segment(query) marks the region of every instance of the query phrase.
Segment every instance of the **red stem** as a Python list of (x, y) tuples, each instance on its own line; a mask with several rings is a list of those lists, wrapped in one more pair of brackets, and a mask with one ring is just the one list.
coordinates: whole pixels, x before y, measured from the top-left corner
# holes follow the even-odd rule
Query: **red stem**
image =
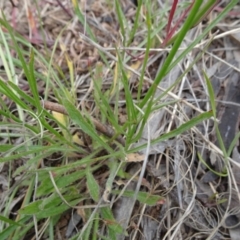
[(171, 26), (172, 21), (173, 19), (174, 13), (175, 13), (178, 2), (178, 0), (174, 0), (171, 10), (169, 16), (167, 27), (167, 32), (166, 36), (168, 36)]
[(194, 3), (194, 0), (191, 5), (187, 8), (178, 20), (174, 26), (171, 30), (172, 31), (168, 31), (167, 34), (166, 38), (165, 39), (161, 45), (161, 47), (165, 47), (165, 46), (167, 43), (172, 37), (176, 31), (180, 24), (189, 12), (192, 7)]

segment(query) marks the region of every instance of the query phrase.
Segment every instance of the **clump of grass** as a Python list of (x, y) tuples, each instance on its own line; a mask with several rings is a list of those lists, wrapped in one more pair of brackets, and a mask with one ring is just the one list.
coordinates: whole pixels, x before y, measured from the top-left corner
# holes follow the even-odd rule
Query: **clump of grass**
[[(133, 207), (136, 202), (145, 206), (163, 205), (166, 199), (162, 194), (145, 191), (141, 186), (144, 182), (144, 176), (151, 146), (180, 136), (197, 125), (213, 116), (212, 111), (202, 112), (176, 126), (170, 127), (169, 131), (151, 139), (151, 135), (146, 142), (137, 146), (148, 126), (148, 121), (153, 112), (163, 110), (168, 104), (164, 99), (169, 94), (177, 98), (168, 107), (173, 111), (175, 104), (180, 99), (171, 92), (192, 67), (190, 66), (177, 81), (160, 95), (156, 94), (162, 81), (193, 49), (238, 1), (231, 1), (219, 15), (207, 25), (200, 35), (184, 50), (179, 49), (188, 33), (213, 9), (217, 1), (208, 1), (193, 1), (177, 9), (178, 1), (174, 1), (172, 6), (165, 6), (166, 12), (156, 9), (156, 3), (151, 1), (138, 1), (134, 22), (130, 24), (121, 4), (117, 0), (113, 7), (120, 34), (113, 50), (109, 51), (98, 43), (98, 37), (87, 20), (87, 16), (76, 1), (72, 1), (74, 14), (85, 31), (81, 38), (99, 51), (99, 63), (87, 66), (87, 73), (81, 74), (91, 83), (82, 96), (78, 91), (74, 63), (68, 53), (64, 52), (67, 71), (63, 71), (55, 59), (55, 55), (62, 43), (60, 33), (49, 57), (47, 48), (44, 54), (11, 27), (4, 15), (0, 20), (0, 54), (4, 71), (0, 77), (1, 109), (1, 167), (6, 169), (7, 188), (2, 197), (0, 235), (0, 239), (25, 239), (33, 236), (37, 239), (56, 239), (56, 227), (62, 220), (62, 215), (72, 210), (76, 210), (83, 220), (82, 227), (71, 239), (116, 239), (127, 234), (127, 230), (122, 223), (117, 221), (113, 212), (115, 199), (123, 196), (133, 199)], [(162, 64), (153, 80), (147, 75), (149, 60), (154, 56), (153, 47), (169, 48), (168, 52), (162, 60)], [(144, 162), (138, 176), (132, 177), (128, 170), (129, 162)], [(127, 50), (136, 38), (142, 34), (144, 39), (137, 44), (144, 49), (143, 55), (134, 50), (130, 54)], [(136, 74), (138, 79), (134, 97), (134, 89), (129, 80)], [(113, 79), (106, 90), (106, 80), (109, 76)], [(136, 183), (135, 189), (126, 189), (131, 182)], [(121, 185), (121, 180), (127, 185), (122, 188), (115, 188), (116, 184)], [(121, 122), (119, 116), (125, 111), (125, 120)], [(45, 87), (41, 93), (39, 87), (42, 81)], [(22, 81), (26, 84), (28, 91), (21, 87)], [(144, 157), (137, 152), (146, 149)], [(144, 94), (142, 90), (145, 84), (149, 85)], [(39, 72), (36, 66), (43, 66), (43, 71)], [(161, 14), (163, 20), (159, 23), (158, 14)], [(131, 219), (126, 219), (127, 227)], [(134, 60), (140, 64), (134, 66)], [(111, 5), (106, 1), (106, 6)]]

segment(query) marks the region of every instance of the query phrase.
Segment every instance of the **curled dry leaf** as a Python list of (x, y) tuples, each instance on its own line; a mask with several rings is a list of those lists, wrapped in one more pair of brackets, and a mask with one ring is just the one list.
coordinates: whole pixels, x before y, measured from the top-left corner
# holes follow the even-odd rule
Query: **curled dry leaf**
[(126, 156), (126, 161), (129, 162), (140, 162), (144, 161), (145, 157), (145, 155), (143, 154), (135, 153), (131, 153)]

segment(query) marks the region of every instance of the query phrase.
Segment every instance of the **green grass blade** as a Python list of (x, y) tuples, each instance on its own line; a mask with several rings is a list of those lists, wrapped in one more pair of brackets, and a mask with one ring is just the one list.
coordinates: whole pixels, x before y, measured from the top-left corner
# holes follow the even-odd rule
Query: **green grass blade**
[(205, 72), (203, 72), (207, 85), (208, 92), (211, 106), (213, 114), (213, 115), (216, 121), (216, 104), (215, 99), (214, 92), (210, 79), (208, 77)]
[(130, 33), (129, 34), (129, 38), (127, 44), (127, 46), (129, 46), (133, 40), (134, 37), (138, 28), (139, 24), (139, 20), (141, 9), (143, 4), (142, 3), (143, 1), (142, 0), (138, 0), (138, 4), (135, 16), (134, 24), (132, 29)]
[[(164, 134), (157, 138), (151, 141), (151, 144), (160, 143), (158, 142), (164, 141), (177, 136), (181, 134), (195, 126), (203, 121), (212, 117), (212, 111), (207, 112), (203, 113), (183, 124), (179, 127), (178, 128), (173, 130), (168, 133)], [(128, 153), (135, 152), (139, 151), (140, 150), (145, 147), (146, 147), (146, 144), (144, 144), (136, 148), (129, 150)]]
[(191, 26), (191, 23), (196, 15), (196, 14), (202, 3), (202, 1), (195, 1), (195, 2), (181, 30), (180, 31), (178, 36), (172, 48), (159, 73), (156, 77), (153, 84), (149, 89), (144, 98), (141, 102), (140, 105), (141, 109), (145, 105), (154, 94), (158, 85), (166, 74), (169, 67), (179, 48), (183, 40)]
[(201, 153), (197, 153), (198, 157), (202, 164), (208, 168), (209, 170), (215, 174), (220, 177), (227, 177), (228, 175), (228, 173), (225, 173), (217, 172), (210, 167), (204, 160), (200, 154)]
[(100, 189), (98, 184), (93, 175), (90, 168), (88, 168), (86, 172), (87, 182), (87, 187), (92, 198), (95, 202), (98, 202), (99, 200)]
[(75, 13), (78, 18), (80, 22), (85, 28), (87, 33), (91, 38), (92, 40), (96, 41), (96, 39), (87, 22), (84, 15), (83, 14), (80, 8), (79, 9), (79, 5), (77, 1), (77, 0), (73, 0), (72, 3), (73, 1), (73, 5)]
[(116, 237), (116, 233), (121, 234), (123, 233), (123, 230), (119, 223), (116, 221), (110, 208), (108, 207), (104, 207), (102, 208), (101, 209), (101, 215), (104, 221), (106, 221), (108, 223), (107, 226), (108, 230), (111, 230), (115, 232), (115, 234), (111, 235)]
[(70, 119), (76, 123), (84, 132), (90, 136), (93, 140), (101, 145), (109, 152), (113, 152), (113, 151), (109, 145), (105, 142), (99, 136), (93, 127), (93, 125), (87, 122), (85, 118), (82, 115), (71, 102), (65, 99), (64, 98), (63, 103), (69, 115)]
[(24, 225), (18, 222), (16, 222), (12, 220), (1, 215), (0, 216), (0, 220), (11, 225), (13, 225), (23, 227)]
[(175, 137), (190, 129), (200, 123), (212, 117), (212, 111), (208, 111), (208, 112), (203, 113), (191, 119), (187, 122), (183, 124), (179, 127), (178, 128), (173, 130), (168, 133), (164, 134), (158, 138), (152, 141), (153, 144), (159, 142), (159, 141), (163, 141), (173, 137)]
[(9, 86), (0, 79), (0, 91), (5, 95), (12, 100), (17, 104), (23, 108), (25, 109), (29, 109), (29, 107), (16, 95), (14, 91), (12, 91), (12, 89), (8, 87)]
[(145, 73), (149, 57), (149, 50), (151, 46), (152, 42), (151, 33), (152, 26), (150, 12), (151, 14), (150, 8), (150, 4), (148, 4), (148, 9), (146, 17), (147, 33), (147, 39), (146, 50), (144, 54), (144, 57), (142, 66), (141, 75), (139, 80), (139, 84), (137, 98), (138, 102), (140, 100), (142, 89), (144, 78)]
[(216, 109), (216, 105), (214, 93), (213, 87), (212, 87), (210, 79), (208, 77), (204, 71), (204, 75), (207, 85), (208, 92), (210, 100), (211, 107), (213, 112), (214, 120), (214, 124), (218, 141), (219, 144), (221, 149), (223, 152), (225, 159), (227, 159), (227, 155), (226, 148), (225, 148), (223, 140), (218, 127), (216, 120), (217, 114)]
[(122, 81), (124, 88), (125, 97), (126, 101), (126, 106), (128, 121), (129, 124), (125, 125), (129, 128), (126, 130), (128, 133), (126, 137), (126, 147), (132, 141), (132, 137), (135, 131), (137, 120), (137, 111), (133, 101), (132, 94), (129, 88), (129, 82), (122, 63), (120, 53), (118, 56), (119, 62), (119, 66), (122, 71)]
[(224, 18), (227, 14), (239, 1), (237, 0), (232, 0), (218, 15), (216, 18), (217, 19), (212, 20), (207, 27), (203, 30), (202, 34), (197, 37), (187, 48), (186, 50), (182, 51), (174, 61), (168, 67), (166, 74), (170, 72), (181, 60), (184, 57), (191, 51), (192, 51), (193, 47), (203, 39), (209, 32), (213, 27), (215, 27), (218, 22)]
[(227, 150), (227, 155), (229, 158), (234, 148), (239, 140), (240, 136), (240, 132), (238, 132), (235, 136), (229, 147), (228, 152)]
[(38, 113), (41, 113), (42, 108), (41, 105), (39, 95), (37, 84), (35, 76), (34, 57), (34, 52), (31, 48), (30, 56), (29, 69), (29, 75), (27, 79), (28, 79), (29, 86), (33, 95), (33, 97), (35, 101), (35, 106), (37, 107)]
[[(218, 0), (208, 0), (200, 9), (197, 13), (193, 21), (192, 20), (191, 28), (192, 28), (198, 24), (202, 19), (205, 15), (206, 17), (206, 13), (208, 13), (211, 8), (212, 10), (212, 7), (216, 4)], [(166, 45), (167, 46), (168, 46), (173, 43), (176, 39), (178, 37), (179, 33), (178, 33), (170, 39)]]
[[(6, 228), (1, 232), (0, 233), (0, 239), (11, 239), (13, 238), (9, 238), (13, 233), (19, 226), (15, 224), (11, 224), (10, 226)], [(32, 226), (33, 224), (34, 223), (29, 223), (29, 221), (31, 218), (31, 216), (23, 216), (25, 217), (20, 220), (15, 223), (17, 223), (25, 226), (25, 228), (28, 228)]]
[(120, 3), (120, 1), (116, 0), (115, 0), (116, 14), (118, 18), (120, 28), (122, 37), (123, 39), (123, 46), (127, 45), (126, 44), (126, 33), (125, 29), (127, 25), (127, 22), (125, 16), (122, 11)]
[[(137, 199), (140, 203), (145, 204), (149, 206), (152, 206), (156, 205), (159, 201), (164, 201), (164, 198), (162, 196), (156, 195), (152, 195), (147, 192), (143, 192), (139, 191), (137, 195)], [(135, 191), (124, 191), (122, 194), (122, 196), (129, 197), (129, 198), (133, 198), (135, 193)], [(123, 191), (119, 190), (113, 190), (112, 193), (115, 194), (119, 194)]]
[(108, 100), (104, 94), (103, 94), (99, 88), (99, 87), (94, 81), (94, 91), (96, 91), (98, 95), (98, 96), (102, 96), (98, 98), (95, 98), (95, 100), (100, 110), (101, 114), (101, 115), (105, 115), (103, 116), (108, 119), (108, 120), (112, 125), (116, 131), (117, 133), (122, 134), (124, 133), (121, 127), (118, 122), (118, 116), (116, 116), (113, 112)]

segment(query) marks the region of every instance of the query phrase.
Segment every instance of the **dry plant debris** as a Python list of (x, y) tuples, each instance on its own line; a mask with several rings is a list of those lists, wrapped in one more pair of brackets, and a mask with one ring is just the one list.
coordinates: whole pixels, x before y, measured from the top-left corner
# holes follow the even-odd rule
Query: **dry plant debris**
[[(154, 111), (146, 122), (140, 140), (132, 145), (133, 149), (145, 144), (147, 148), (142, 148), (137, 152), (127, 154), (121, 158), (122, 176), (112, 176), (111, 168), (115, 168), (110, 155), (105, 149), (98, 150), (90, 134), (70, 123), (70, 137), (66, 130), (68, 121), (59, 116), (56, 123), (49, 112), (49, 123), (70, 143), (64, 155), (62, 151), (55, 151), (46, 157), (43, 150), (42, 160), (38, 162), (37, 170), (51, 169), (48, 173), (52, 183), (46, 195), (38, 198), (37, 191), (43, 191), (45, 182), (37, 182), (32, 196), (28, 196), (27, 176), (32, 172), (30, 154), (10, 162), (0, 162), (0, 212), (6, 211), (6, 206), (13, 191), (17, 191), (8, 208), (10, 219), (17, 220), (20, 211), (24, 211), (23, 203), (27, 197), (31, 199), (33, 203), (53, 193), (58, 196), (57, 206), (64, 202), (67, 210), (59, 216), (54, 226), (53, 239), (69, 239), (89, 226), (93, 220), (91, 216), (97, 216), (101, 219), (99, 224), (98, 237), (104, 236), (109, 226), (114, 225), (124, 229), (124, 233), (120, 232), (116, 239), (239, 239), (240, 205), (239, 179), (240, 167), (239, 121), (240, 87), (240, 29), (240, 8), (238, 4), (195, 48), (172, 69), (160, 84), (155, 94), (156, 99), (161, 97), (168, 87), (173, 86), (158, 104), (163, 106)], [(146, 37), (146, 28), (139, 29), (129, 47), (125, 49), (122, 44), (121, 28), (112, 1), (57, 1), (49, 0), (35, 1), (27, 0), (21, 1), (13, 0), (0, 2), (0, 8), (13, 28), (15, 32), (29, 42), (49, 62), (64, 86), (72, 91), (78, 108), (95, 128), (101, 139), (106, 138), (112, 152), (125, 147), (126, 141), (122, 134), (118, 134), (112, 123), (103, 118), (96, 102), (99, 98), (93, 80), (97, 81), (102, 92), (107, 93), (113, 110), (116, 97), (119, 101), (118, 116), (121, 126), (128, 122), (124, 86), (116, 86), (120, 78), (117, 48), (126, 51), (126, 62), (122, 63), (126, 70), (133, 100), (137, 100), (139, 83), (145, 48), (143, 43)], [(210, 80), (216, 97), (217, 120), (210, 119), (173, 138), (149, 145), (149, 139), (153, 140), (181, 126), (201, 113), (211, 111), (208, 90), (203, 69)], [(141, 94), (142, 99), (150, 87), (169, 51), (166, 45), (168, 39), (157, 34), (145, 71)], [(13, 120), (0, 115), (2, 122), (0, 140), (2, 145), (9, 143), (15, 146), (26, 144), (25, 136), (37, 143), (36, 137), (26, 128), (22, 127)], [(57, 112), (67, 116), (69, 112), (61, 103), (55, 93), (61, 84), (53, 79), (50, 84), (37, 77), (38, 94), (43, 99), (48, 99), (41, 101), (43, 109)], [(182, 51), (203, 31), (207, 22), (211, 22), (224, 8), (228, 1), (222, 0), (208, 16), (195, 28), (190, 31), (181, 46)], [(43, 210), (42, 221), (37, 221), (33, 216), (34, 224), (28, 231), (24, 239), (49, 239), (45, 236), (47, 223)], [(75, 180), (68, 186), (84, 196), (83, 200), (69, 203), (59, 190), (70, 177)], [(129, 26), (133, 27), (137, 1), (123, 0), (119, 2)], [(94, 43), (87, 33), (87, 29), (75, 15), (73, 7), (77, 3), (86, 15), (85, 20), (97, 38)], [(18, 87), (31, 97), (31, 89), (20, 67), (15, 69), (19, 79)], [(96, 160), (90, 165), (94, 170), (86, 176), (80, 176), (77, 171), (88, 167), (88, 162), (77, 164), (82, 159), (89, 155)], [(34, 67), (37, 73), (49, 78), (49, 68), (35, 57)], [(1, 102), (15, 115), (17, 105), (5, 95), (1, 93)], [(219, 130), (226, 152), (222, 151), (221, 144), (216, 136), (215, 122), (219, 122)], [(110, 205), (114, 217), (108, 212), (100, 216), (96, 211)], [(25, 123), (36, 125), (33, 116), (25, 111)], [(170, 30), (170, 26), (166, 26), (169, 39), (180, 26), (176, 24), (176, 29)], [(0, 78), (6, 80), (3, 64), (0, 60)], [(189, 11), (178, 13), (178, 19), (185, 19)], [(64, 171), (64, 163), (74, 166), (71, 170)], [(139, 196), (131, 195), (137, 187), (141, 190)], [(108, 65), (100, 58), (101, 51), (105, 54)], [(164, 6), (166, 1), (156, 1), (159, 7)], [(143, 8), (141, 14), (144, 19), (148, 10)], [(62, 165), (62, 173), (53, 171)], [(89, 184), (100, 187), (93, 191)], [(16, 52), (12, 49), (11, 55), (16, 58)], [(178, 79), (192, 65), (191, 70)], [(22, 47), (27, 53), (28, 49), (23, 43)], [(141, 175), (144, 163), (146, 171)], [(115, 91), (119, 87), (119, 96)], [(93, 199), (86, 199), (90, 195)], [(47, 145), (52, 145), (50, 140)], [(111, 177), (113, 181), (109, 184)]]

